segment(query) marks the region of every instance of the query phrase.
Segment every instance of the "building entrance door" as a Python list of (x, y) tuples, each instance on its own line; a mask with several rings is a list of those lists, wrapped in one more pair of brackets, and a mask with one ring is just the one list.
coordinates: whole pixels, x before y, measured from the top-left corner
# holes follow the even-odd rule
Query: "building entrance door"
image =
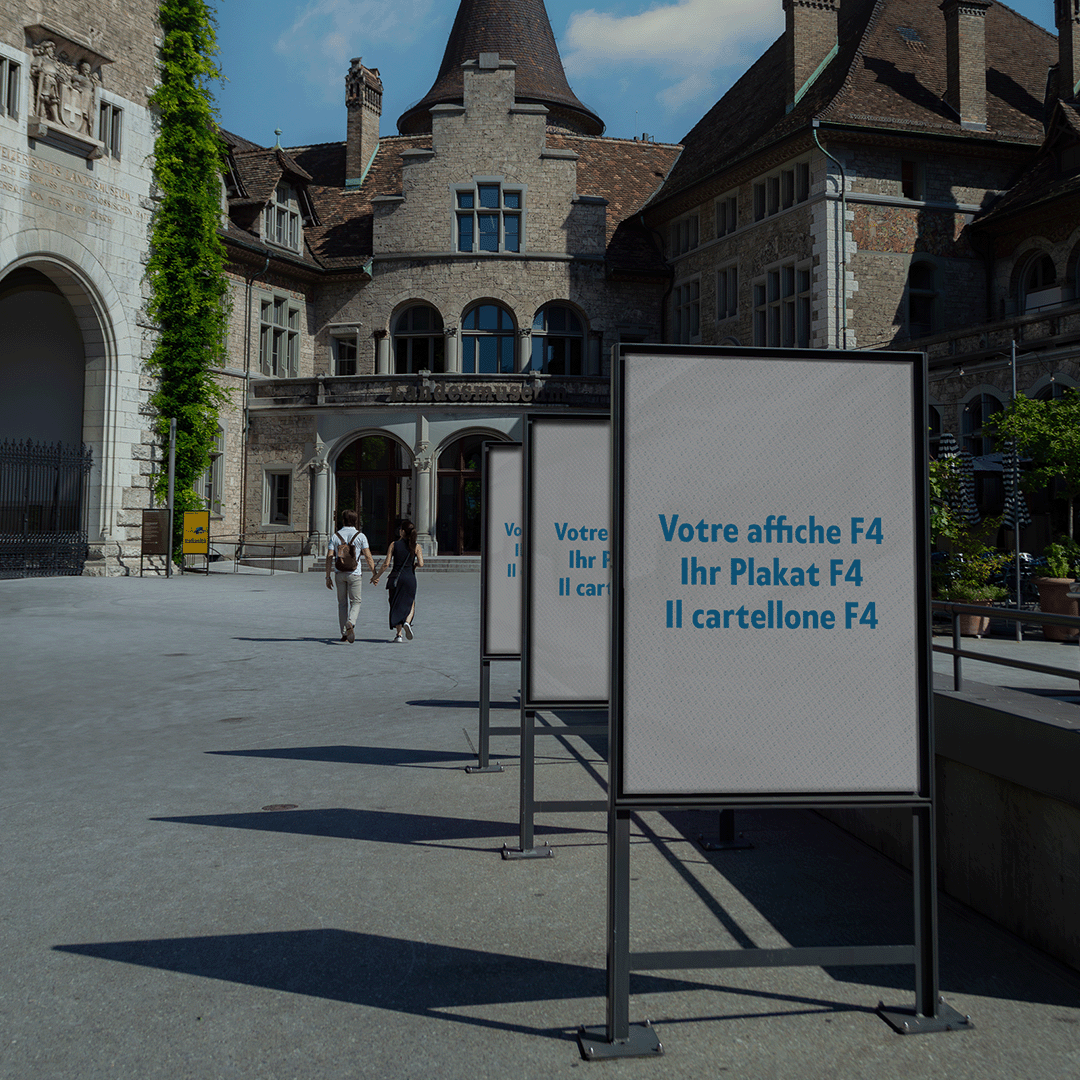
[(480, 554), (482, 525), (481, 516), (481, 445), (489, 437), (476, 435), (458, 439), (440, 454), (438, 462), (438, 502), (436, 534), (440, 554), (465, 555)]
[(411, 460), (405, 448), (388, 436), (365, 436), (350, 444), (338, 457), (335, 469), (337, 496), (335, 526), (340, 522), (340, 512), (352, 508), (359, 513), (361, 531), (367, 536), (373, 554), (377, 557), (385, 553), (397, 533), (397, 521), (412, 517), (412, 479)]

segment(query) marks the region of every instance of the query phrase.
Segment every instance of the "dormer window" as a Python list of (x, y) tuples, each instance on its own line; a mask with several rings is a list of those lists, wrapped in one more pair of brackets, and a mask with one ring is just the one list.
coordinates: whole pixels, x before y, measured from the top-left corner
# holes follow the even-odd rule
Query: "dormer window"
[(265, 207), (264, 216), (263, 237), (267, 242), (294, 250), (299, 250), (301, 241), (301, 220), (297, 193), (291, 184), (281, 181), (277, 186), (272, 201)]

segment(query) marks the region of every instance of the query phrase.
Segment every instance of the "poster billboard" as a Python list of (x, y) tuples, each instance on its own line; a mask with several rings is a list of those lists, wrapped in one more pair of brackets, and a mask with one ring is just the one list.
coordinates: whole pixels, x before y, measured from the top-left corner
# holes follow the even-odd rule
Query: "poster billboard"
[(523, 706), (527, 709), (559, 706), (600, 707), (607, 704), (609, 688), (611, 560), (610, 541), (611, 468), (610, 423), (608, 416), (560, 416), (538, 415), (526, 418), (524, 447), (525, 493), (524, 523), (525, 579), (523, 625)]
[(209, 555), (209, 543), (210, 515), (208, 511), (185, 511), (183, 517), (183, 530), (182, 551), (184, 555), (200, 554)]
[(612, 707), (616, 766), (615, 803), (626, 806), (676, 802), (915, 801), (926, 796), (930, 706), (927, 573), (925, 361), (923, 355), (625, 346), (613, 374), (615, 484), (615, 672)]
[(521, 651), (521, 602), (523, 577), (521, 573), (523, 456), (521, 444), (488, 442), (483, 447), (482, 501), (484, 520), (481, 589), (481, 659), (519, 658)]

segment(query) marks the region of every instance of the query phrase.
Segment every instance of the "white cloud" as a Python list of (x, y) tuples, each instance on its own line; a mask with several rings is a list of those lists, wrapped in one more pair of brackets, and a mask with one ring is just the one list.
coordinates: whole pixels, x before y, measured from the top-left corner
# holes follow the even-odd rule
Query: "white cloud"
[(763, 7), (762, 0), (677, 0), (656, 5), (638, 14), (620, 17), (592, 9), (575, 12), (570, 16), (563, 42), (564, 65), (570, 78), (589, 78), (626, 70), (627, 66), (656, 69), (670, 84), (658, 90), (656, 97), (670, 113), (698, 101), (710, 105), (717, 89), (712, 72), (728, 65), (744, 66), (760, 53), (762, 43), (771, 43), (783, 30), (783, 11), (779, 2)]
[(371, 53), (370, 62), (377, 64), (374, 46), (388, 44), (399, 46), (406, 44), (426, 28), (425, 19), (433, 5), (432, 0), (318, 0), (311, 0), (278, 39), (273, 48), (310, 81), (321, 88), (327, 102), (340, 100), (344, 93), (343, 82), (351, 57)]

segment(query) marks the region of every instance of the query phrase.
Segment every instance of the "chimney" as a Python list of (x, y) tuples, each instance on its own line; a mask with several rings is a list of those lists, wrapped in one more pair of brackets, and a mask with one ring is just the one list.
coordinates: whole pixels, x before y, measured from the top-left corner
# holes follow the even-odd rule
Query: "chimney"
[(1058, 94), (1061, 100), (1075, 100), (1080, 79), (1080, 21), (1080, 4), (1075, 0), (1055, 0), (1055, 20), (1059, 41), (1059, 63)]
[(785, 36), (788, 112), (794, 107), (827, 62), (832, 59), (837, 47), (839, 0), (783, 0), (786, 19)]
[(345, 187), (359, 187), (378, 147), (381, 111), (382, 85), (377, 69), (369, 69), (363, 66), (360, 58), (353, 58), (346, 80), (346, 103), (348, 114), (346, 148)]
[(991, 4), (988, 0), (944, 0), (940, 7), (944, 15), (946, 27), (947, 88), (945, 102), (959, 114), (962, 127), (977, 130), (987, 130), (985, 16)]

